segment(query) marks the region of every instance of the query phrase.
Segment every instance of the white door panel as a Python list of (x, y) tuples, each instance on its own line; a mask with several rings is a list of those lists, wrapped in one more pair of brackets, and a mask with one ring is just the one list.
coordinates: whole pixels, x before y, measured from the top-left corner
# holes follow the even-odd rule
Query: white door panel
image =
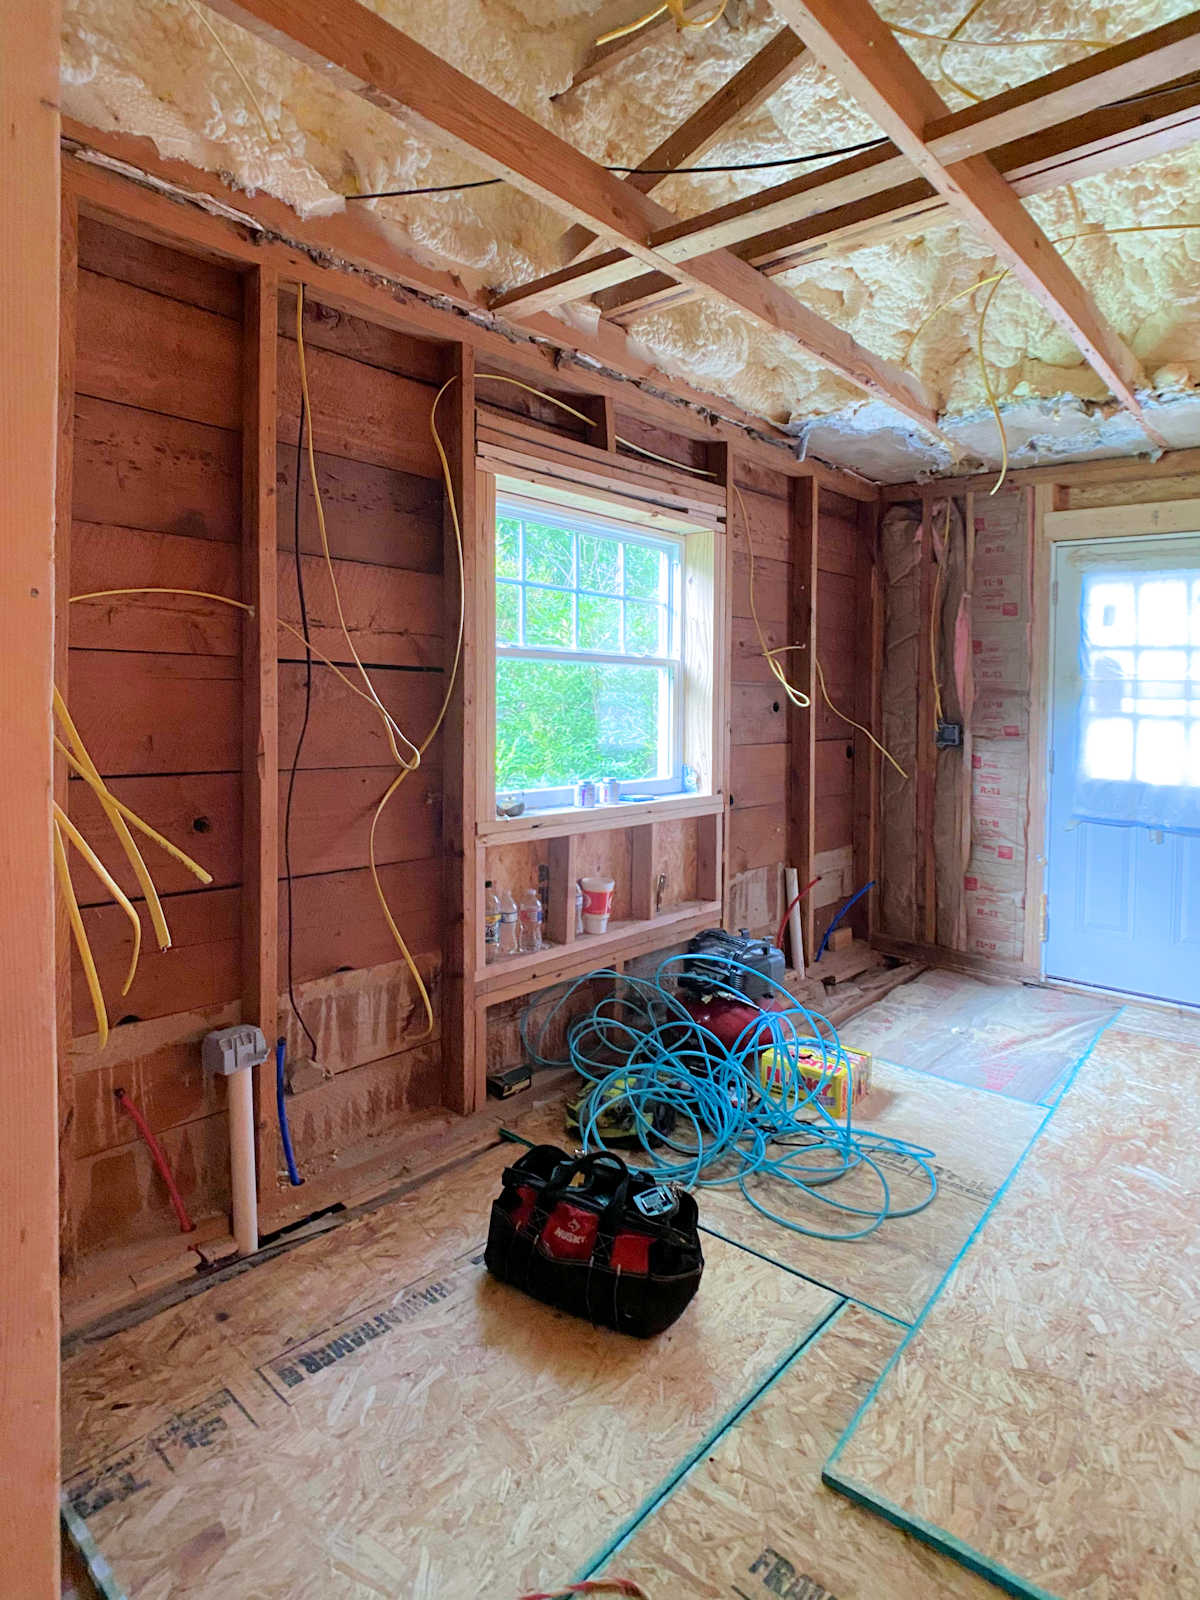
[(1047, 844), (1048, 932), (1045, 955), (1047, 976), (1192, 1004), (1200, 1000), (1200, 536), (1060, 544), (1055, 551), (1054, 666)]

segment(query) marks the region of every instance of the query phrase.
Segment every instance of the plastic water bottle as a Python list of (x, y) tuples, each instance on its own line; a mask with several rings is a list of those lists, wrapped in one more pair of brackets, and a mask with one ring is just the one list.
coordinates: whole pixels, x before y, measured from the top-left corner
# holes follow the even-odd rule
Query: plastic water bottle
[(500, 900), (493, 886), (492, 880), (486, 880), (484, 906), (484, 927), (485, 959), (487, 963), (493, 962), (499, 953), (499, 938), (501, 918)]
[(503, 956), (514, 954), (518, 951), (518, 911), (517, 906), (510, 893), (505, 889), (500, 891), (498, 898), (500, 911), (498, 934), (498, 955)]
[(543, 948), (542, 927), (544, 913), (541, 901), (536, 888), (530, 887), (523, 895), (519, 911), (518, 934), (518, 947), (521, 952), (536, 952)]

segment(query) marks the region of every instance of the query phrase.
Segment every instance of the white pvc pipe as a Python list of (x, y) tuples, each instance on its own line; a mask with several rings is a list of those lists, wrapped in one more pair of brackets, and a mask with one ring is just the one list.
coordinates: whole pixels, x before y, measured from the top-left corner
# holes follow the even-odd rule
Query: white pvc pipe
[(244, 1068), (227, 1076), (233, 1225), (234, 1236), (239, 1255), (250, 1255), (258, 1249), (258, 1231), (254, 1132), (253, 1069)]
[(797, 898), (799, 891), (798, 868), (786, 867), (785, 872), (785, 890), (786, 902), (791, 908), (788, 915), (788, 921), (792, 950), (792, 965), (798, 976), (803, 978), (805, 974), (801, 911)]

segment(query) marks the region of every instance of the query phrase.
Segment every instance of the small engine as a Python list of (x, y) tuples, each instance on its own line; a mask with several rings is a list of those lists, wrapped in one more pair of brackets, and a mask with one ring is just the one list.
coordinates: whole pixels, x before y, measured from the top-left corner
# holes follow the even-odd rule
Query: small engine
[(786, 968), (783, 954), (770, 939), (753, 939), (744, 929), (735, 935), (716, 928), (702, 931), (688, 943), (688, 960), (680, 966), (680, 987), (699, 997), (713, 994), (744, 998), (758, 1005), (776, 998), (778, 993), (771, 983), (782, 984)]

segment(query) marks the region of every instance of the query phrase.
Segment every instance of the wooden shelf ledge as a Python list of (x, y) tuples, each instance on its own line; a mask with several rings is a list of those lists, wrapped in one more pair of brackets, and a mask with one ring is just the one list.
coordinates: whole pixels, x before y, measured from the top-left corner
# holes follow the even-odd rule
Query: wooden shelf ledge
[(483, 969), (476, 977), (476, 997), (488, 1005), (540, 991), (567, 978), (577, 977), (592, 969), (678, 941), (720, 919), (720, 901), (690, 901), (647, 920), (612, 921), (606, 933), (595, 935), (580, 934), (571, 943), (549, 946), (540, 951), (500, 958)]

